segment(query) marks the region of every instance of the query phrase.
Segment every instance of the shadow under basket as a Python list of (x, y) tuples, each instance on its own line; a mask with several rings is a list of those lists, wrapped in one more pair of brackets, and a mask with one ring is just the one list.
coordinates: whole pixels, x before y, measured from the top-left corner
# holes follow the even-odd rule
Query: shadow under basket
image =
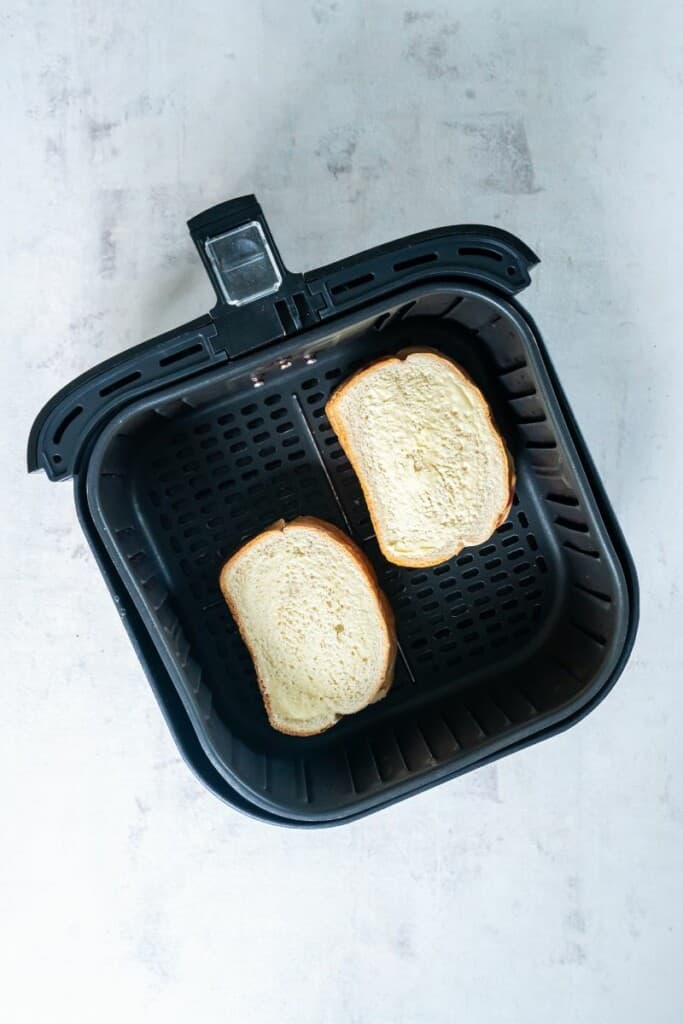
[[(178, 699), (166, 715), (197, 739), (193, 765), (202, 777), (210, 771), (223, 798), (264, 819), (299, 825), (334, 824), (359, 816), (564, 728), (592, 708), (616, 679), (633, 644), (637, 598), (635, 575), (617, 526), (533, 324), (511, 298), (479, 282), (451, 279), (419, 280), (298, 331), (128, 400), (103, 420), (80, 464), (82, 520), (113, 590), (124, 591), (139, 632), (151, 646)], [(517, 484), (511, 513), (488, 542), (430, 570), (391, 566), (380, 554), (360, 486), (324, 413), (331, 392), (360, 366), (414, 344), (434, 348), (463, 366), (485, 394), (516, 465)], [(277, 520), (304, 514), (322, 517), (346, 531), (369, 557), (396, 616), (399, 647), (394, 685), (387, 698), (314, 738), (287, 737), (269, 726), (250, 659), (217, 585), (221, 565), (241, 544)]]

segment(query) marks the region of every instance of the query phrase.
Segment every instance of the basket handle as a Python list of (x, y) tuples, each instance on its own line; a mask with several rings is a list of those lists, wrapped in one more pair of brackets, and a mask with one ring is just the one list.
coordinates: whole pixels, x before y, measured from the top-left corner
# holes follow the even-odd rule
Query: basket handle
[(214, 288), (219, 306), (237, 307), (247, 305), (278, 293), (291, 277), (284, 265), (260, 205), (254, 195), (246, 195), (217, 205), (188, 220), (188, 228)]

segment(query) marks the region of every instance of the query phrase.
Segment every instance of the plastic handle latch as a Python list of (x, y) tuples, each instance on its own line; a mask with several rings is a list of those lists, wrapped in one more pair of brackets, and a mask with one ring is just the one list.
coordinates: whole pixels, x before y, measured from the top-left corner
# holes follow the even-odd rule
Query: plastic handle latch
[(279, 291), (283, 278), (260, 222), (253, 220), (243, 225), (205, 240), (204, 245), (207, 258), (224, 299), (229, 305), (241, 306)]
[(217, 327), (217, 335), (213, 344), (214, 352), (225, 351), (231, 358), (298, 331), (317, 318), (310, 308), (303, 274), (291, 272), (284, 266), (266, 219), (254, 195), (248, 195), (214, 206), (188, 221), (188, 227), (217, 296), (217, 305), (211, 311), (212, 320)]
[(245, 306), (279, 292), (292, 276), (284, 267), (266, 220), (255, 196), (248, 195), (215, 206), (192, 218), (188, 223), (189, 230), (216, 291), (219, 306), (236, 307)]

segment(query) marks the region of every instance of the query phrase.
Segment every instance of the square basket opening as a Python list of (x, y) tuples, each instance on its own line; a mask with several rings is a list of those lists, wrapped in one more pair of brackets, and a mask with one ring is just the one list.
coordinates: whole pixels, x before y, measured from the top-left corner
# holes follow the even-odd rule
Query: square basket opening
[[(91, 460), (87, 486), (96, 526), (110, 537), (118, 566), (156, 642), (208, 754), (222, 773), (254, 802), (302, 818), (324, 818), (379, 801), (395, 785), (424, 785), (431, 775), (454, 773), (562, 717), (599, 687), (621, 642), (620, 572), (592, 494), (581, 471), (529, 325), (512, 306), (470, 286), (434, 285), (295, 339), (131, 406), (106, 429)], [(404, 569), (388, 564), (379, 553), (360, 486), (324, 414), (330, 393), (358, 367), (410, 345), (434, 347), (459, 362), (483, 390), (515, 461), (518, 483), (511, 514), (490, 540), (433, 569)], [(395, 684), (387, 699), (314, 738), (285, 737), (273, 731), (267, 722), (251, 662), (217, 586), (220, 566), (242, 543), (278, 519), (302, 514), (318, 515), (347, 531), (369, 556), (396, 615), (399, 646)]]

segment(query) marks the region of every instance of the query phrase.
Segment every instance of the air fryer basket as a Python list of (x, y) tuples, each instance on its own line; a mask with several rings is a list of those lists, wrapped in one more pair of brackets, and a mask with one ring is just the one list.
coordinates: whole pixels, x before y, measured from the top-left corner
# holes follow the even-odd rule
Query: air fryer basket
[[(304, 824), (338, 822), (380, 806), (568, 725), (593, 705), (615, 679), (633, 640), (636, 581), (583, 447), (567, 418), (534, 327), (510, 298), (484, 281), (446, 274), (416, 283), (414, 267), (436, 261), (414, 259), (411, 283), (307, 328), (301, 302), (301, 324), (275, 343), (251, 346), (195, 375), (130, 398), (91, 437), (79, 469), (85, 482), (86, 527), (110, 568), (104, 570), (125, 593), (155, 654), (180, 700), (173, 713), (182, 730), (191, 731), (232, 801), (262, 817)], [(487, 396), (516, 464), (517, 484), (512, 513), (490, 540), (433, 569), (404, 569), (389, 564), (380, 555), (359, 484), (324, 414), (329, 393), (354, 370), (376, 358), (415, 344), (436, 348), (463, 365)], [(313, 514), (344, 528), (368, 554), (395, 612), (400, 646), (395, 685), (386, 699), (319, 736), (304, 739), (279, 735), (268, 725), (251, 662), (217, 586), (220, 566), (239, 545), (279, 518)], [(349, 274), (337, 297), (376, 278)]]

